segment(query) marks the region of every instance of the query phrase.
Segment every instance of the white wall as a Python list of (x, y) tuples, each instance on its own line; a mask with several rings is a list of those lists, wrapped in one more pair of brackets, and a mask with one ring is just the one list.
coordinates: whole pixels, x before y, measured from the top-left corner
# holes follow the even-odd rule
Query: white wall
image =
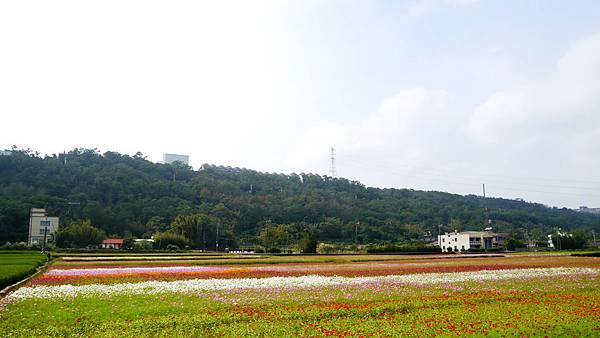
[(47, 227), (47, 231), (46, 235), (47, 241), (51, 240), (54, 234), (59, 228), (59, 217), (33, 216), (30, 219), (30, 231), (29, 235), (28, 244), (31, 245), (35, 243), (42, 243), (44, 239), (44, 234), (43, 232), (44, 226), (41, 225), (42, 221), (47, 221), (50, 223)]
[(469, 243), (469, 234), (453, 233), (449, 233), (438, 236), (438, 244), (443, 252), (447, 252), (450, 246), (454, 252), (459, 251), (466, 251), (470, 248)]

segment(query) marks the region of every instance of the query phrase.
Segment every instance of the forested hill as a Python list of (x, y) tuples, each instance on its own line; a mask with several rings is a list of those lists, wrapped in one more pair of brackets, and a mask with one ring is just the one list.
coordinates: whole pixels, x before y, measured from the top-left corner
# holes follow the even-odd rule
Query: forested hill
[(537, 204), (505, 199), (458, 195), (440, 192), (428, 192), (403, 189), (380, 189), (366, 187), (359, 182), (310, 174), (271, 174), (245, 169), (205, 165), (198, 172), (187, 166), (151, 163), (138, 153), (133, 157), (112, 152), (101, 154), (95, 150), (77, 149), (61, 155), (40, 157), (28, 151), (14, 151), (12, 155), (0, 156), (0, 243), (7, 241), (24, 241), (27, 237), (29, 208), (34, 207), (46, 207), (51, 215), (60, 216), (63, 225), (73, 219), (90, 219), (93, 225), (103, 229), (107, 234), (143, 236), (158, 230), (164, 230), (177, 215), (200, 213), (214, 216), (224, 228), (222, 236), (228, 237), (230, 243), (253, 242), (265, 224), (285, 224), (295, 231), (311, 228), (319, 241), (354, 242), (356, 230), (358, 242), (365, 243), (391, 241), (395, 242), (418, 238), (428, 231), (435, 234), (441, 223), (442, 231), (453, 229), (480, 229), (487, 225), (486, 207), (493, 226), (502, 232), (527, 228), (529, 232), (540, 239), (554, 227), (592, 229), (600, 230), (600, 217), (564, 209), (550, 208)]

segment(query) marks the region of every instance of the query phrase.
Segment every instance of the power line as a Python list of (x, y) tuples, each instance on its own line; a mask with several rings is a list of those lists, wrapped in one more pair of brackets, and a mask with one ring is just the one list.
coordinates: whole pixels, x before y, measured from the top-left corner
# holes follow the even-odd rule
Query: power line
[[(500, 180), (520, 180), (530, 182), (531, 180), (540, 181), (547, 181), (562, 182), (586, 184), (588, 185), (592, 184), (596, 184), (600, 185), (600, 181), (573, 180), (573, 179), (548, 178), (540, 177), (532, 178), (528, 177), (504, 175), (492, 174), (477, 174), (478, 177), (489, 177)], [(393, 167), (387, 167), (395, 170), (405, 168), (409, 170), (416, 170), (428, 172), (434, 172), (436, 169), (426, 167), (422, 167), (411, 165), (396, 165), (392, 168)], [(360, 162), (360, 161), (347, 156), (342, 156), (342, 160), (346, 160)], [(450, 175), (443, 175), (448, 177), (463, 178), (471, 179), (474, 177), (469, 177)], [(595, 189), (586, 187), (575, 187), (579, 189), (584, 189), (597, 190), (599, 189)], [(552, 187), (563, 187), (570, 188), (573, 186), (568, 186), (552, 185)], [(541, 185), (537, 183), (537, 186), (542, 186), (547, 187), (551, 185), (545, 184)], [(375, 166), (386, 167), (380, 164)], [(372, 166), (373, 161), (369, 160)]]
[[(496, 179), (491, 179), (492, 181), (496, 181), (500, 185), (510, 185), (529, 186), (547, 188), (571, 189), (582, 190), (588, 190), (596, 192), (600, 190), (600, 188), (596, 188), (576, 186), (554, 185), (542, 184), (528, 183), (509, 181), (504, 181)], [(471, 181), (484, 181), (480, 176), (473, 176), (469, 177), (435, 173), (430, 170), (421, 170), (421, 173), (417, 173), (411, 172), (409, 175), (435, 176), (443, 178), (448, 178), (464, 180)], [(411, 170), (386, 166), (376, 165), (371, 164), (370, 167), (374, 166), (387, 169), (398, 170)], [(353, 162), (362, 167), (365, 164), (351, 160)], [(490, 179), (486, 179), (485, 181), (489, 181)]]
[[(534, 190), (528, 188), (514, 188), (514, 186), (532, 186), (553, 188), (552, 187), (563, 189), (580, 189), (598, 191), (598, 189), (579, 187), (568, 187), (562, 186), (562, 187), (547, 185), (539, 185), (523, 183), (515, 183), (513, 182), (509, 183), (504, 182), (496, 184), (500, 187), (496, 190), (504, 191), (508, 191), (522, 193), (532, 193), (568, 195), (592, 197), (600, 197), (600, 195), (585, 193), (558, 191)], [(473, 177), (456, 176), (427, 173), (402, 173), (395, 171), (387, 171), (388, 174), (406, 177), (420, 178), (429, 181), (439, 181), (448, 184), (455, 184), (474, 187), (481, 184), (476, 183), (477, 179)], [(382, 167), (384, 166), (372, 165), (368, 165), (352, 161), (358, 166), (368, 169), (372, 169), (372, 167)], [(446, 178), (452, 178), (469, 181), (467, 182), (461, 182), (444, 179)], [(345, 164), (351, 166), (353, 164)]]

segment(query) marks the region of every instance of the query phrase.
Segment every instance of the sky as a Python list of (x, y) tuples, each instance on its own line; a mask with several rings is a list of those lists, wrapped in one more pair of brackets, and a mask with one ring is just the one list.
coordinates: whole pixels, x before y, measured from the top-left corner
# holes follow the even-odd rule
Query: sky
[(265, 172), (330, 174), (329, 147), (335, 147), (336, 176), (360, 181), (368, 186), (442, 191), (480, 195), (485, 183), (487, 196), (523, 199), (559, 207), (600, 207), (600, 1), (449, 0), (363, 1), (359, 0), (235, 1), (10, 1), (0, 2), (0, 149), (28, 148), (46, 155), (81, 147), (131, 154), (141, 151), (149, 160), (160, 161), (163, 153), (188, 154), (194, 169), (205, 163), (253, 169)]

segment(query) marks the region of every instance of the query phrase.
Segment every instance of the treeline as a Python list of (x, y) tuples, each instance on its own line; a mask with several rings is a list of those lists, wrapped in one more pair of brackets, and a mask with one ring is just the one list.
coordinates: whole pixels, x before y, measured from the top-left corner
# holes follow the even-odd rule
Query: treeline
[(178, 217), (195, 215), (202, 231), (186, 234), (191, 246), (213, 250), (216, 246), (233, 248), (256, 245), (281, 248), (298, 243), (310, 236), (321, 242), (358, 244), (379, 243), (403, 243), (421, 240), (425, 235), (436, 235), (441, 224), (441, 231), (460, 230), (478, 230), (487, 225), (487, 214), (498, 231), (517, 232), (527, 229), (529, 235), (542, 241), (556, 226), (566, 230), (600, 230), (600, 216), (580, 213), (564, 208), (549, 208), (544, 205), (513, 200), (401, 189), (381, 189), (366, 187), (359, 182), (311, 174), (271, 174), (245, 169), (206, 165), (196, 171), (185, 165), (156, 164), (146, 160), (140, 152), (133, 156), (87, 149), (76, 149), (64, 154), (42, 157), (30, 151), (14, 149), (12, 155), (0, 157), (0, 242), (26, 241), (30, 207), (45, 207), (51, 215), (61, 216), (61, 225), (68, 225), (73, 221), (88, 220), (107, 236), (146, 238), (154, 234), (185, 233), (184, 229), (175, 225)]

